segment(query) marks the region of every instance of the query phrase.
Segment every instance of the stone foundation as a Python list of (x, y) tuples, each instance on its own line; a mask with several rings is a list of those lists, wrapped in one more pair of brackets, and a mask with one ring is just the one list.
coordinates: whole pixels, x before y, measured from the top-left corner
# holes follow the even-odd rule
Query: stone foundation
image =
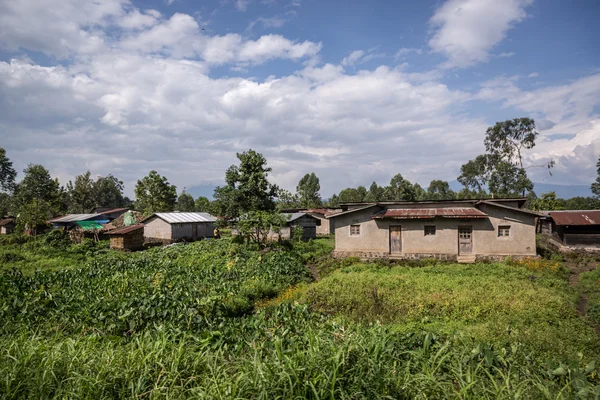
[[(347, 251), (335, 251), (332, 253), (334, 258), (341, 258), (356, 257), (362, 260), (384, 259), (389, 260), (407, 260), (430, 259), (434, 259), (442, 261), (446, 261), (457, 262), (458, 254), (438, 253), (418, 253), (396, 254), (391, 254), (384, 252)], [(475, 261), (503, 261), (509, 257), (518, 260), (528, 258), (541, 258), (536, 255), (489, 255), (475, 254)]]

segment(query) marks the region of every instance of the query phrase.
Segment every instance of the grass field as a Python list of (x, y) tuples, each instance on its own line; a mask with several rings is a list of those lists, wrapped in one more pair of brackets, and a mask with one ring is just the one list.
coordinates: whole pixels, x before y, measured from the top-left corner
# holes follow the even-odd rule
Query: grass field
[[(231, 399), (314, 398), (462, 398), (596, 398), (600, 396), (599, 341), (589, 321), (576, 314), (577, 289), (569, 286), (566, 270), (554, 262), (505, 263), (460, 265), (414, 262), (401, 265), (330, 259), (331, 239), (286, 245), (263, 251), (225, 239), (122, 254), (96, 246), (85, 249), (54, 242), (53, 238), (39, 240), (36, 245), (3, 243), (0, 254), (22, 254), (22, 259), (3, 258), (0, 274), (0, 388), (1, 398), (216, 398)], [(581, 281), (594, 289), (595, 271)]]

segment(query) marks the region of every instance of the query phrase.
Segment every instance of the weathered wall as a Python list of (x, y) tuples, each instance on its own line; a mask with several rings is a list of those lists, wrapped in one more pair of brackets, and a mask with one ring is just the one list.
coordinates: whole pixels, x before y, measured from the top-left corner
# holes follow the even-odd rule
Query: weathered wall
[(172, 239), (172, 232), (171, 225), (159, 218), (155, 216), (150, 219), (144, 223), (144, 236), (147, 240), (152, 241), (151, 239), (170, 240)]
[(183, 239), (190, 240), (195, 240), (199, 238), (212, 237), (214, 233), (214, 223), (210, 222), (204, 222), (202, 223), (184, 223), (172, 224), (173, 240), (179, 240)]
[[(535, 240), (535, 224), (534, 217), (522, 213), (490, 206), (481, 209), (490, 216), (486, 219), (450, 219), (438, 218), (430, 220), (414, 220), (372, 219), (373, 208), (337, 217), (335, 230), (336, 252), (389, 253), (389, 226), (401, 226), (402, 254), (432, 254), (447, 255), (458, 254), (458, 226), (472, 226), (473, 230), (472, 239), (472, 255), (535, 255), (536, 251)], [(509, 237), (497, 237), (497, 230), (499, 225), (507, 225), (511, 227)], [(424, 236), (424, 225), (436, 225), (436, 232), (435, 236)], [(361, 233), (355, 236), (350, 235), (350, 224), (360, 224)]]

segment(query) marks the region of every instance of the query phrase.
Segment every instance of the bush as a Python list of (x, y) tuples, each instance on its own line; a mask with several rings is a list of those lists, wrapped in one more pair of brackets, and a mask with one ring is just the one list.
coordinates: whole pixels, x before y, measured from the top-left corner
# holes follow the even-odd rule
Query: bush
[(68, 234), (59, 229), (54, 229), (44, 236), (44, 243), (48, 246), (58, 249), (64, 249), (68, 247), (72, 244), (71, 240), (69, 238)]

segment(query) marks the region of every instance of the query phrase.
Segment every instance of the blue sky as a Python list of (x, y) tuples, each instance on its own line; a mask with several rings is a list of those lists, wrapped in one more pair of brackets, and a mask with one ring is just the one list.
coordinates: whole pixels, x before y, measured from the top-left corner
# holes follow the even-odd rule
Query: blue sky
[[(600, 6), (596, 1), (521, 0), (375, 1), (257, 0), (206, 1), (32, 0), (0, 4), (0, 143), (20, 171), (29, 163), (43, 163), (63, 184), (89, 169), (95, 176), (112, 173), (125, 181), (127, 194), (132, 194), (135, 181), (155, 168), (179, 188), (222, 183), (225, 169), (235, 161), (235, 153), (252, 148), (264, 153), (273, 169), (271, 180), (292, 191), (303, 173), (315, 171), (321, 179), (322, 194), (327, 197), (345, 187), (387, 182), (396, 172), (425, 186), (433, 179), (455, 180), (461, 165), (483, 151), (484, 130), (497, 121), (524, 116), (536, 118), (540, 135), (537, 146), (525, 156), (533, 181), (563, 185), (592, 183), (600, 150), (600, 27), (597, 22)], [(536, 166), (552, 159), (557, 163), (552, 177)]]

